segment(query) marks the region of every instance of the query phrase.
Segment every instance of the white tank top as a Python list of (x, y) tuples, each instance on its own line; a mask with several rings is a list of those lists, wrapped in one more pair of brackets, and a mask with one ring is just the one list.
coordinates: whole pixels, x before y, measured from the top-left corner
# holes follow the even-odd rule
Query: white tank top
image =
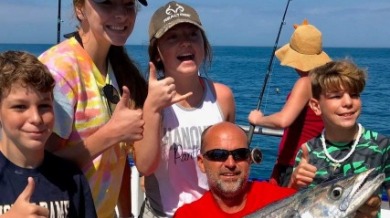
[(163, 116), (163, 138), (161, 143), (162, 155), (159, 165), (155, 173), (145, 179), (146, 196), (155, 212), (169, 216), (173, 216), (175, 210), (184, 204), (192, 202), (200, 198), (208, 188), (206, 175), (200, 171), (197, 165), (197, 156), (200, 152), (201, 136), (204, 129), (213, 124), (224, 121), (223, 114), (217, 102), (212, 82), (202, 77), (205, 85), (205, 90), (202, 103), (197, 108), (184, 108), (176, 104), (164, 109)]

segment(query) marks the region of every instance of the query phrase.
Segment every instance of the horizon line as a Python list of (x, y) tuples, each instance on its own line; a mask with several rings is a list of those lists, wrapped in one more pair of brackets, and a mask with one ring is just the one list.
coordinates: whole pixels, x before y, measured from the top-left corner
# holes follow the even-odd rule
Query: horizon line
[[(357, 48), (376, 49), (390, 49), (390, 47), (386, 47), (372, 46), (371, 47), (365, 46), (325, 46), (322, 48)], [(271, 47), (272, 48), (274, 46), (264, 45), (210, 45), (213, 47), (250, 47), (267, 48)], [(0, 42), (0, 45), (51, 45), (51, 46), (56, 44), (58, 43), (13, 43), (15, 42), (8, 43), (4, 43)], [(125, 44), (125, 46), (143, 46), (147, 47), (149, 45), (141, 44)], [(280, 47), (282, 46), (277, 46)]]

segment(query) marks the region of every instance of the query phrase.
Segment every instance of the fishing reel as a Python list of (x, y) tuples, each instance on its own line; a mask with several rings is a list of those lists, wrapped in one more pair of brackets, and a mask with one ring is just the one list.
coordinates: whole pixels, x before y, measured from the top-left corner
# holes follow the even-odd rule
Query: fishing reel
[(254, 148), (252, 148), (251, 151), (250, 155), (251, 157), (251, 163), (258, 164), (260, 164), (261, 163), (263, 158), (262, 151), (261, 152), (260, 148), (256, 147)]

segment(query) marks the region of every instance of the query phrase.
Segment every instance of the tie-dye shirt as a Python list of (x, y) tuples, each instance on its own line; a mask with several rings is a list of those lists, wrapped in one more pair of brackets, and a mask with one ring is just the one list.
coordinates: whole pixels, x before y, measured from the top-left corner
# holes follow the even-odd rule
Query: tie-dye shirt
[[(102, 92), (102, 88), (107, 82), (93, 62), (89, 55), (77, 41), (75, 38), (70, 38), (44, 52), (39, 58), (49, 69), (57, 82), (54, 91), (55, 104), (54, 106), (56, 121), (54, 132), (62, 138), (67, 139), (67, 146), (73, 146), (86, 138), (92, 134), (100, 127), (108, 121), (110, 117), (107, 102)], [(126, 161), (126, 153), (121, 149), (119, 144), (111, 147), (97, 157), (89, 164), (83, 168), (84, 173), (88, 179), (91, 189), (97, 211), (99, 217), (114, 217), (115, 209), (119, 194), (124, 168)], [(113, 85), (117, 87), (116, 80)]]

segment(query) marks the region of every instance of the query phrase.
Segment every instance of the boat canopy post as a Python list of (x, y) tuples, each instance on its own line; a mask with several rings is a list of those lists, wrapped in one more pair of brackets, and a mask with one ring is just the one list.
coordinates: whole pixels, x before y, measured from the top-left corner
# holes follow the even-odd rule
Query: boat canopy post
[(57, 45), (60, 41), (61, 29), (61, 21), (62, 23), (61, 14), (61, 0), (58, 0), (58, 12), (57, 16), (58, 14), (57, 21)]

